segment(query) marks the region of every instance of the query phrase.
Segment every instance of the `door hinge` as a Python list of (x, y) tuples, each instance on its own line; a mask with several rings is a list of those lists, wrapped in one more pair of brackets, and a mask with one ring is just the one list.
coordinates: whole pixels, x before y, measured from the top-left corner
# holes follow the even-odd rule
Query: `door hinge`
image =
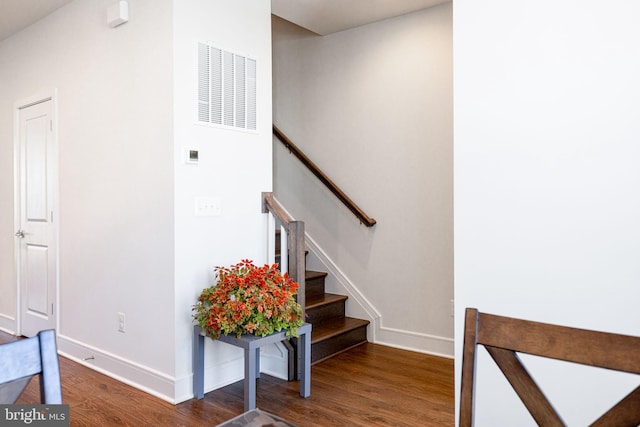
[(54, 313), (54, 305), (52, 302), (51, 307), (51, 314), (53, 317)]
[(54, 216), (53, 211), (50, 211), (50, 216), (52, 224), (54, 220)]
[(52, 120), (50, 120), (50, 130), (52, 133), (53, 129)]

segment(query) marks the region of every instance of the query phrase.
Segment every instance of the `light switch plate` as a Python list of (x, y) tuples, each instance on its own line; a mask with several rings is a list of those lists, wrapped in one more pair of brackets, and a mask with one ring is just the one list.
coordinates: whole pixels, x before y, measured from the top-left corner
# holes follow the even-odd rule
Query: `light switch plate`
[(219, 216), (221, 213), (221, 203), (220, 198), (216, 197), (195, 197), (195, 216), (208, 216), (206, 217)]

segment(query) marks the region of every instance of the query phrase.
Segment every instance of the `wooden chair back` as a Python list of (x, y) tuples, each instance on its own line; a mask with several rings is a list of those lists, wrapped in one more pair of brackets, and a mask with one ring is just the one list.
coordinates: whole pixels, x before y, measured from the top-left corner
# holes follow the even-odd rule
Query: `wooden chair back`
[(39, 376), (41, 404), (62, 404), (61, 384), (55, 334), (54, 330), (41, 331), (36, 337), (7, 343), (0, 345), (0, 404), (14, 404), (34, 374)]
[[(564, 422), (521, 362), (517, 353), (529, 354), (586, 365), (630, 373), (640, 374), (640, 337), (600, 332), (541, 323), (482, 313), (474, 308), (466, 308), (461, 384), (459, 427), (472, 427), (474, 420), (474, 384), (476, 364), (476, 348), (483, 344), (539, 426), (566, 426)], [(600, 427), (636, 427), (640, 425), (640, 385), (590, 425)]]

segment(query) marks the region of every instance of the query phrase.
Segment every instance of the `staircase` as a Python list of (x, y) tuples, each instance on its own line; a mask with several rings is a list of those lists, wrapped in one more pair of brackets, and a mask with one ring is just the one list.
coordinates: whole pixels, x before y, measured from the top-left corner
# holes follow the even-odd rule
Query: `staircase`
[(345, 303), (348, 297), (325, 292), (325, 279), (328, 273), (307, 270), (305, 275), (306, 297), (306, 321), (312, 324), (311, 345), (311, 358), (312, 364), (317, 363), (340, 353), (367, 342), (367, 327), (370, 321), (345, 316)]
[[(367, 342), (367, 327), (370, 322), (366, 320), (347, 317), (345, 307), (347, 296), (329, 293), (325, 293), (325, 279), (329, 273), (324, 272), (305, 270), (306, 322), (312, 324), (311, 343), (311, 360), (312, 364), (320, 362), (340, 353)], [(279, 231), (276, 235), (276, 262), (280, 264), (280, 236)]]
[[(316, 363), (361, 344), (367, 342), (367, 326), (370, 321), (346, 317), (345, 312), (345, 302), (348, 297), (325, 292), (325, 278), (328, 273), (305, 270), (305, 298), (306, 321), (312, 324), (311, 345), (311, 352), (312, 364)], [(357, 205), (325, 174), (285, 135), (274, 125), (273, 134), (311, 173), (317, 177), (336, 198), (348, 208), (365, 227), (372, 227), (376, 224), (376, 220), (370, 217)], [(301, 221), (297, 221), (290, 217), (274, 198), (272, 193), (263, 193), (263, 213), (270, 213), (283, 228), (293, 224), (302, 227), (292, 233), (288, 231), (293, 238), (294, 244), (295, 277), (300, 278), (303, 274), (304, 225)], [(279, 235), (276, 235), (276, 254), (280, 247), (279, 242)]]

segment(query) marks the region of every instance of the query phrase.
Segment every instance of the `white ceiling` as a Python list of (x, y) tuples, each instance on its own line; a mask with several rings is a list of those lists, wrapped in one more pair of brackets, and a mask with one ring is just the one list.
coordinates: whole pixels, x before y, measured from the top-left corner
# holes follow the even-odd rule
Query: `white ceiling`
[(272, 13), (282, 18), (318, 34), (324, 35), (364, 25), (393, 17), (402, 15), (450, 1), (452, 0), (272, 0)]
[[(356, 27), (388, 18), (401, 15), (443, 3), (452, 0), (272, 0), (272, 10), (274, 14), (318, 34), (323, 35)], [(73, 0), (0, 0), (0, 41), (39, 20)]]
[(54, 11), (73, 0), (0, 0), (0, 40), (3, 40), (26, 27), (48, 15)]

